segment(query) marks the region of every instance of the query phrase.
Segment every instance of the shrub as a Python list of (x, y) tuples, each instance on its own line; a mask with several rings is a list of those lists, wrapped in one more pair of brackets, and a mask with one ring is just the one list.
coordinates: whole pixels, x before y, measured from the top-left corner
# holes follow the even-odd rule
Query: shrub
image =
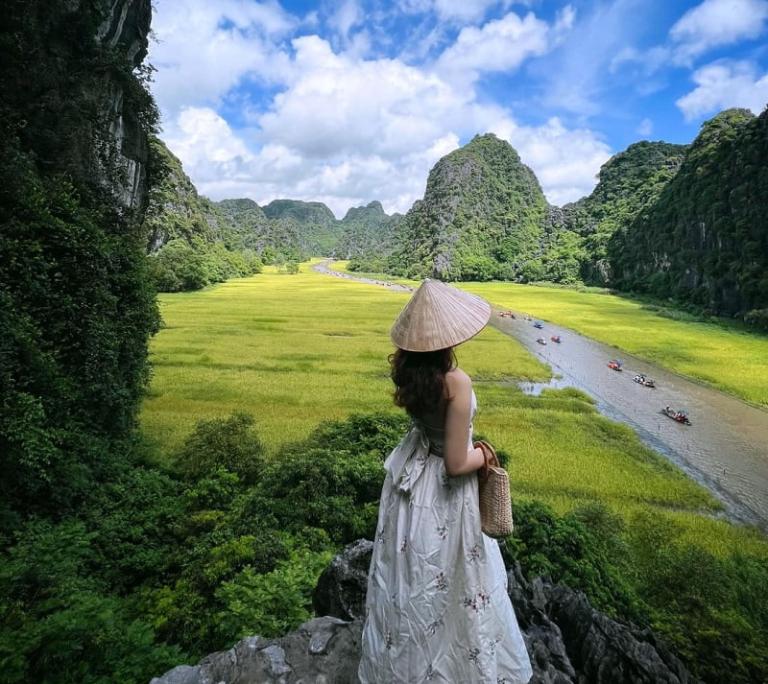
[(251, 427), (254, 423), (253, 417), (243, 412), (235, 412), (229, 418), (208, 420), (199, 422), (175, 458), (176, 468), (187, 478), (193, 480), (203, 478), (220, 467), (239, 476), (244, 483), (252, 484), (258, 480), (264, 464), (264, 447)]

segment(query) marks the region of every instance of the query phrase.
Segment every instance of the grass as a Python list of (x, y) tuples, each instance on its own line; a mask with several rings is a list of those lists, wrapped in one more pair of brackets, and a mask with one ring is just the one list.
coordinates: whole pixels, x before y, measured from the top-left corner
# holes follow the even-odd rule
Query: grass
[[(141, 416), (144, 433), (168, 458), (200, 419), (227, 415), (237, 409), (253, 412), (260, 435), (276, 459), (282, 444), (304, 438), (318, 422), (358, 412), (394, 410), (386, 356), (392, 349), (387, 333), (409, 294), (317, 274), (302, 263), (302, 273), (292, 276), (271, 272), (222, 284), (202, 292), (162, 295), (160, 301), (166, 326), (152, 342), (153, 382)], [(598, 415), (590, 400), (576, 390), (546, 390), (540, 398), (524, 395), (512, 380), (545, 380), (550, 372), (515, 341), (488, 328), (458, 349), (460, 365), (473, 376), (480, 406), (474, 429), (511, 454), (510, 470), (515, 497), (542, 499), (561, 512), (591, 501), (602, 501), (626, 518), (643, 511), (654, 511), (681, 524), (684, 537), (715, 552), (752, 551), (768, 557), (768, 544), (760, 533), (719, 520), (720, 506), (710, 494), (661, 457), (645, 447), (630, 429)]]
[[(254, 413), (262, 437), (269, 448), (276, 449), (281, 442), (303, 439), (320, 420), (342, 417), (354, 411), (374, 411), (389, 406), (390, 383), (386, 357), (393, 349), (387, 334), (392, 322), (409, 297), (407, 293), (394, 293), (374, 285), (353, 284), (309, 271), (306, 263), (298, 275), (276, 274), (272, 268), (253, 278), (238, 279), (200, 292), (160, 295), (159, 302), (166, 327), (155, 338), (150, 349), (154, 376), (141, 418), (146, 435), (167, 455), (178, 447), (197, 420), (226, 415), (237, 409)], [(484, 377), (546, 380), (549, 370), (494, 329), (483, 330), (467, 353), (474, 369)]]
[[(675, 313), (634, 299), (594, 290), (583, 291), (559, 287), (494, 282), (490, 283), (455, 283), (459, 287), (480, 295), (500, 307), (528, 313), (538, 318), (570, 328), (589, 337), (681, 374), (732, 394), (759, 406), (768, 407), (768, 336), (723, 323), (708, 323), (695, 320), (675, 320), (669, 317)], [(335, 265), (338, 270), (344, 270), (347, 262), (339, 262)], [(417, 282), (397, 280), (413, 285)], [(681, 313), (680, 318), (693, 318)]]

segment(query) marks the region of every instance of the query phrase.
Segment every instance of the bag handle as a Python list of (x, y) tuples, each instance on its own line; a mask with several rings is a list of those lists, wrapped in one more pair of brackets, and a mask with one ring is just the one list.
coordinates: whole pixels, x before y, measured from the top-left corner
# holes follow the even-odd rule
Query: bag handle
[(500, 464), (494, 448), (491, 444), (484, 440), (479, 440), (473, 444), (475, 448), (479, 447), (483, 451), (484, 457), (484, 463), (478, 470), (478, 474), (483, 483), (488, 477), (490, 466), (500, 467)]

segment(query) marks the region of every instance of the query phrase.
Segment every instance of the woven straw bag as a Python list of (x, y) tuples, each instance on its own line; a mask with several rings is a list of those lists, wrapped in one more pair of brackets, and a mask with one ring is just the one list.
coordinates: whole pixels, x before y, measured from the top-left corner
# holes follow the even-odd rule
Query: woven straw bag
[(485, 465), (478, 471), (479, 489), (479, 499), (482, 531), (489, 536), (494, 538), (505, 537), (512, 534), (513, 528), (509, 476), (505, 469), (501, 467), (494, 448), (488, 442), (480, 441), (474, 444), (483, 450), (485, 457)]

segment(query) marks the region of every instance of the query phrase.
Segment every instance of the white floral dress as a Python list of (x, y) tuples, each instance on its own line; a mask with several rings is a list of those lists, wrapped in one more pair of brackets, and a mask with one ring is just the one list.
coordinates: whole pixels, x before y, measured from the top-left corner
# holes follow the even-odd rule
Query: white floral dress
[[(361, 659), (358, 672), (362, 684), (427, 682), (515, 684), (528, 682), (532, 674), (530, 662), (507, 591), (507, 578), (498, 543), (481, 531), (476, 472), (454, 477), (447, 476), (442, 456), (442, 432), (415, 420), (409, 431), (383, 464), (387, 472), (382, 490), (376, 535), (368, 579)], [(472, 391), (472, 418), (478, 404)]]

